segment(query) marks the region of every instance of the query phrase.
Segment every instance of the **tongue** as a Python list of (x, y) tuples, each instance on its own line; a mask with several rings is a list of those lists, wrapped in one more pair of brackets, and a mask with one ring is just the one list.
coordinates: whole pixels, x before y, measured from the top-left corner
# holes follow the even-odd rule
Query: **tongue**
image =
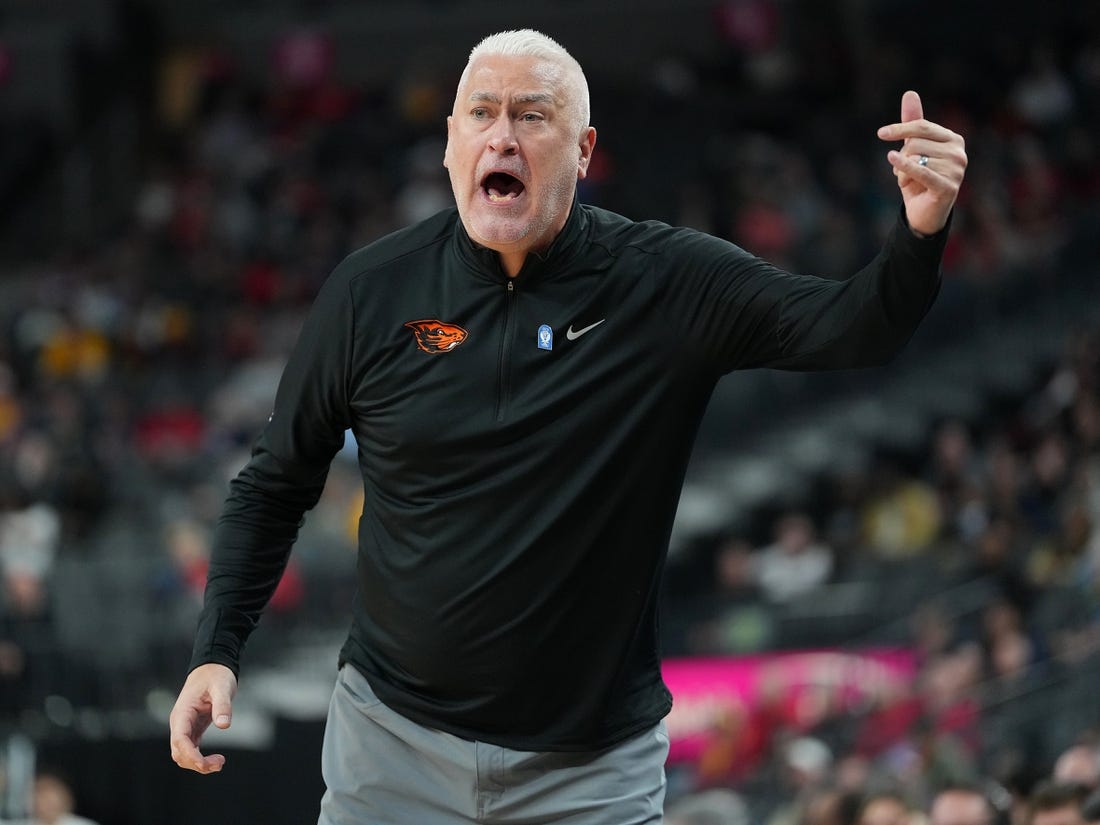
[(485, 188), (488, 193), (495, 198), (499, 199), (515, 197), (519, 195), (524, 189), (523, 185), (519, 180), (512, 176), (504, 173), (493, 173), (486, 178), (485, 184)]

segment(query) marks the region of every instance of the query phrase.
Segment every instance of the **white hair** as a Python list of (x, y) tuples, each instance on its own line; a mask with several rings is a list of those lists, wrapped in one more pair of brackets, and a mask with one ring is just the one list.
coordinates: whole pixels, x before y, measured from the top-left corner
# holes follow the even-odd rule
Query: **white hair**
[(463, 73), (463, 79), (474, 61), (479, 57), (495, 55), (538, 58), (561, 65), (577, 76), (576, 90), (579, 94), (579, 100), (570, 102), (575, 106), (580, 128), (588, 127), (590, 120), (590, 99), (588, 85), (582, 68), (577, 60), (559, 43), (543, 33), (530, 29), (502, 31), (485, 37), (471, 50), (466, 68)]

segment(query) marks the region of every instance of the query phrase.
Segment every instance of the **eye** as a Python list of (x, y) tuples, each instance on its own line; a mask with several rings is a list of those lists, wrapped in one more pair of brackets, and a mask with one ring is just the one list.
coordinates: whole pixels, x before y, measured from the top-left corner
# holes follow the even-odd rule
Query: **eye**
[(520, 119), (526, 123), (535, 123), (544, 120), (541, 114), (533, 112), (527, 112), (522, 115)]
[(471, 112), (471, 117), (476, 120), (484, 120), (489, 117), (489, 113), (487, 109), (483, 107), (476, 107)]

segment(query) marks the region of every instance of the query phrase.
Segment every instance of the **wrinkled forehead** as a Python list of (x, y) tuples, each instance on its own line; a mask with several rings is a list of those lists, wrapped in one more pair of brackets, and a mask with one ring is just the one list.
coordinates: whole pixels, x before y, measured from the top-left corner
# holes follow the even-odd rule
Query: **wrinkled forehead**
[(575, 102), (578, 95), (575, 82), (571, 81), (569, 69), (560, 63), (541, 57), (498, 55), (484, 55), (476, 58), (467, 65), (461, 77), (456, 94), (456, 105), (487, 94), (500, 94), (505, 88), (510, 95), (549, 94), (557, 106), (563, 107)]

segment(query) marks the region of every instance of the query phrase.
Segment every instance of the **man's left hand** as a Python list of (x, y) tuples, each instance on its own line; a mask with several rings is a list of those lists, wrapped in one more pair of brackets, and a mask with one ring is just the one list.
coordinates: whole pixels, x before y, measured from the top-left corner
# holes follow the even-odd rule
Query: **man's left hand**
[(901, 122), (879, 128), (878, 135), (882, 140), (904, 140), (901, 150), (892, 150), (887, 154), (901, 191), (910, 228), (920, 236), (934, 235), (944, 227), (957, 197), (967, 164), (967, 157), (962, 136), (938, 124), (924, 119), (920, 96), (914, 91), (906, 91), (901, 99)]

